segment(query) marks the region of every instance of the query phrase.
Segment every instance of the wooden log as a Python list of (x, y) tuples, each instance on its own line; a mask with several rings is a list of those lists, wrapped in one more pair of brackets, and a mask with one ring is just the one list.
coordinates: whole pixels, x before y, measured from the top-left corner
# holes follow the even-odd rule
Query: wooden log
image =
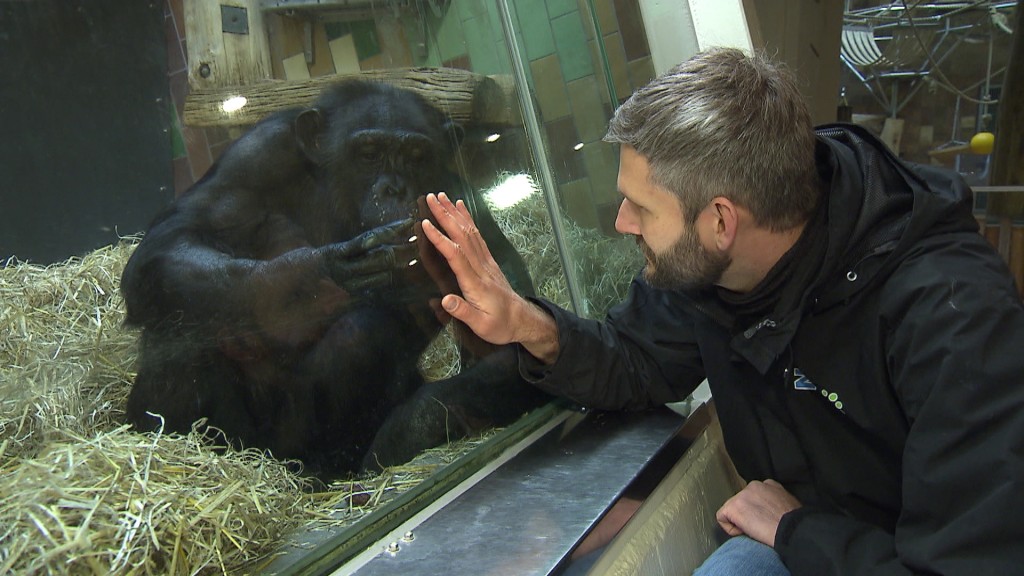
[[(300, 81), (273, 81), (222, 88), (211, 87), (194, 89), (187, 95), (184, 108), (184, 123), (190, 126), (238, 126), (251, 125), (271, 113), (284, 108), (309, 105), (325, 87), (345, 79), (358, 78), (384, 82), (419, 93), (458, 123), (506, 124), (515, 120), (518, 106), (514, 97), (514, 84), (497, 81), (491, 77), (453, 68), (424, 68), (368, 70), (353, 74), (343, 74), (318, 77)], [(236, 112), (223, 111), (223, 103), (231, 97), (243, 96), (247, 103)]]

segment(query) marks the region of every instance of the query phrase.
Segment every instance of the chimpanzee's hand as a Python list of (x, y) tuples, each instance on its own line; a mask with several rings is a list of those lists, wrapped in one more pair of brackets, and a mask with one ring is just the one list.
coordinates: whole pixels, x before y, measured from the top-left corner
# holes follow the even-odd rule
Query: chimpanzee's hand
[(368, 231), (350, 240), (324, 246), (317, 249), (322, 258), (328, 276), (349, 294), (365, 293), (370, 290), (395, 286), (395, 273), (406, 269), (417, 258), (418, 250), (412, 239), (414, 220), (410, 218), (390, 223)]

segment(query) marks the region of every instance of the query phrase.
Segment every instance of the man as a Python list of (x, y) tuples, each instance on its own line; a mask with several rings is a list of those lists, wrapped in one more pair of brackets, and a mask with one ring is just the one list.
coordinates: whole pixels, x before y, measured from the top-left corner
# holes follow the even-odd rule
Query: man
[(520, 370), (541, 388), (598, 409), (635, 409), (683, 399), (707, 376), (731, 457), (749, 485), (717, 511), (718, 522), (732, 538), (704, 565), (705, 573), (753, 573), (746, 562), (767, 562), (766, 574), (1012, 574), (1024, 570), (1024, 309), (1005, 264), (977, 232), (968, 188), (956, 174), (900, 162), (871, 135), (855, 126), (830, 126), (815, 133), (791, 75), (766, 59), (720, 48), (697, 55), (641, 89), (616, 111), (605, 140), (620, 144), (618, 231), (635, 236), (648, 262), (625, 300), (601, 323), (582, 319), (549, 303), (517, 297), (493, 261), (465, 209), (440, 194), (427, 202), (444, 233), (424, 222), (426, 236), (450, 262), (463, 295), (445, 295), (442, 306), (488, 342), (520, 344)]

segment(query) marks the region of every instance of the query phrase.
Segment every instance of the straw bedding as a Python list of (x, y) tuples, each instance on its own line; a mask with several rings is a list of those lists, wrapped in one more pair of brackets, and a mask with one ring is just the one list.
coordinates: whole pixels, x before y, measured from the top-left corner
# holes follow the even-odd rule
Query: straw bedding
[[(10, 260), (0, 272), (0, 574), (189, 574), (259, 572), (298, 530), (335, 529), (353, 522), (487, 439), (482, 437), (431, 450), (409, 464), (366, 477), (317, 488), (286, 465), (257, 450), (240, 451), (217, 448), (195, 431), (187, 435), (133, 432), (123, 425), (123, 408), (133, 376), (137, 332), (123, 326), (124, 308), (118, 292), (118, 278), (138, 238), (126, 238), (117, 244), (48, 268)], [(557, 252), (550, 237), (544, 204), (537, 195), (516, 210), (495, 215), (525, 256), (541, 295), (566, 306), (566, 292)], [(458, 364), (448, 334), (421, 361), (427, 378), (444, 377)], [(587, 242), (622, 242), (588, 232)], [(627, 284), (631, 266), (625, 266), (626, 280), (609, 281), (619, 291)], [(611, 252), (604, 246), (595, 250), (604, 265)], [(611, 302), (622, 294), (599, 296)]]

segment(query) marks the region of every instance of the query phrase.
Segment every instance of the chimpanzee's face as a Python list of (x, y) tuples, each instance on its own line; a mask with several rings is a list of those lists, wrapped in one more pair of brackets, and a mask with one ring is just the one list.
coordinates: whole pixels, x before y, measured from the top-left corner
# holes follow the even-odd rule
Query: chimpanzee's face
[(327, 110), (322, 143), (326, 158), (327, 187), (338, 217), (356, 229), (349, 232), (360, 232), (417, 214), (416, 200), (427, 193), (443, 191), (449, 176), (447, 167), (450, 161), (449, 124), (443, 122), (443, 117), (424, 102), (405, 93), (382, 90), (356, 95)]
[(426, 134), (400, 127), (395, 127), (388, 129), (372, 128), (351, 132), (346, 146), (351, 190), (362, 191), (359, 209), (360, 224), (366, 228), (372, 228), (385, 223), (415, 215), (417, 198), (429, 192), (439, 191), (443, 183), (443, 167), (447, 159), (442, 157), (441, 148)]

